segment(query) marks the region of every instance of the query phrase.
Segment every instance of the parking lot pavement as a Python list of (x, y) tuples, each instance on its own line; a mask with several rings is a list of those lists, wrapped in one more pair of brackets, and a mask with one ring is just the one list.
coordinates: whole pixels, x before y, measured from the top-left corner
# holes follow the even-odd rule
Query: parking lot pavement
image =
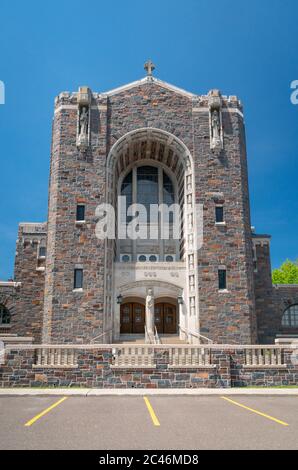
[(65, 398), (52, 396), (4, 397), (0, 398), (0, 449), (9, 449), (176, 449), (298, 449), (298, 417), (297, 396), (233, 396), (229, 401), (220, 396), (149, 396), (146, 401), (142, 396), (130, 397), (125, 396), (81, 397), (72, 396)]

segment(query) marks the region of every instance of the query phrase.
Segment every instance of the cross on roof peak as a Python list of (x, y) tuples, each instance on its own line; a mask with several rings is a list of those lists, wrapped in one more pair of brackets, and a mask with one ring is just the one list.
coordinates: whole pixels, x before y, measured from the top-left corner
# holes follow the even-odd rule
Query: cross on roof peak
[(153, 71), (155, 70), (155, 66), (153, 62), (152, 62), (150, 58), (144, 65), (144, 69), (147, 71), (147, 75), (150, 76), (152, 76)]

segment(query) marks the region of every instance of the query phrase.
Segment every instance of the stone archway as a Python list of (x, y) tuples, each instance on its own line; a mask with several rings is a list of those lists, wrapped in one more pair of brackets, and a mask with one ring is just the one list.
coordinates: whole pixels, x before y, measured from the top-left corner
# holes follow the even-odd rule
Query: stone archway
[[(184, 292), (185, 308), (188, 318), (187, 324), (191, 329), (199, 331), (199, 315), (197, 257), (197, 224), (195, 192), (194, 163), (190, 152), (184, 143), (174, 135), (166, 131), (154, 128), (140, 128), (127, 133), (114, 144), (108, 155), (106, 169), (106, 202), (116, 207), (117, 182), (122, 172), (134, 162), (142, 160), (158, 162), (168, 168), (176, 177), (179, 188), (179, 204), (183, 204), (183, 213), (184, 217), (182, 226), (180, 247), (181, 259), (185, 265), (185, 288)], [(117, 295), (113, 280), (113, 269), (116, 249), (114, 240), (106, 240), (105, 253), (105, 312), (110, 311)], [(106, 324), (105, 330), (112, 326)]]

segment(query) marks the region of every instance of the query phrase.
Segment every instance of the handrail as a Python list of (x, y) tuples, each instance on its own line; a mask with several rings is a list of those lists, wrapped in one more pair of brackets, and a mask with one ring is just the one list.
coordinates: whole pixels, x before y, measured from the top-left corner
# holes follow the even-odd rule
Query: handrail
[(107, 330), (99, 335), (91, 339), (90, 343), (92, 343), (96, 340), (103, 336), (112, 331), (112, 328), (108, 329), (110, 330)]
[(195, 337), (199, 339), (201, 338), (207, 341), (208, 344), (213, 344), (213, 341), (209, 338), (205, 336), (200, 334), (200, 333), (189, 330), (188, 331), (180, 325), (179, 324), (179, 328), (187, 337), (187, 341), (189, 338), (189, 336), (191, 336)]
[(154, 337), (155, 341), (155, 344), (161, 344), (161, 340), (158, 334), (156, 326), (155, 327), (155, 333)]

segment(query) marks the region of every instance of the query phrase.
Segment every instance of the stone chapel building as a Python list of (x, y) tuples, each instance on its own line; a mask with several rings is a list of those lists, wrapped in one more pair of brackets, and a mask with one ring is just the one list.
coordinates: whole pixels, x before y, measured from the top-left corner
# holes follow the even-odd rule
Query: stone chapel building
[[(236, 96), (225, 96), (215, 89), (204, 95), (196, 95), (152, 77), (153, 63), (147, 62), (145, 78), (105, 93), (96, 92), (81, 86), (76, 93), (63, 92), (56, 98), (54, 111), (49, 186), (48, 221), (43, 223), (20, 223), (16, 249), (14, 280), (0, 283), (0, 334), (13, 334), (33, 338), (34, 343), (115, 343), (128, 338), (145, 338), (148, 294), (150, 298), (154, 325), (160, 337), (179, 337), (181, 341), (241, 344), (273, 343), (277, 335), (298, 333), (298, 286), (274, 286), (271, 281), (270, 252), (270, 235), (255, 234), (251, 227), (244, 120), (242, 104)], [(119, 225), (122, 213), (117, 214), (117, 197), (123, 195), (131, 203), (149, 203), (179, 204), (181, 215), (179, 240), (161, 238), (162, 217), (156, 219), (157, 237), (153, 239), (99, 239), (96, 235), (96, 226), (100, 215), (96, 209), (100, 204), (109, 203), (116, 209), (115, 226)], [(202, 209), (200, 213), (195, 209), (198, 204)]]

